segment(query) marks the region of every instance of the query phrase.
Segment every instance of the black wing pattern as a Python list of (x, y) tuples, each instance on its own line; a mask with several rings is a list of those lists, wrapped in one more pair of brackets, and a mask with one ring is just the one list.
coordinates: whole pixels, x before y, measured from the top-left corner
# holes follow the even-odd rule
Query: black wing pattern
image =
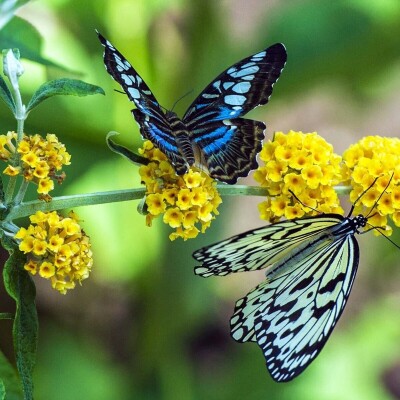
[(357, 240), (352, 236), (334, 242), (327, 240), (318, 248), (295, 264), (284, 274), (267, 279), (247, 295), (236, 303), (235, 311), (231, 319), (231, 335), (238, 342), (256, 341), (264, 353), (267, 367), (272, 377), (277, 381), (288, 381), (299, 375), (319, 354), (329, 337), (344, 308), (352, 287), (358, 266), (359, 254)]
[(302, 243), (308, 244), (309, 240), (314, 236), (339, 223), (343, 220), (342, 216), (335, 214), (327, 214), (323, 215), (279, 222), (268, 226), (245, 232), (209, 246), (205, 247), (194, 252), (193, 257), (203, 264), (195, 268), (195, 274), (205, 277), (216, 275), (224, 276), (231, 273), (258, 270), (273, 264), (284, 257)]
[(203, 264), (195, 268), (195, 273), (204, 277), (261, 269), (270, 266), (266, 271), (266, 280), (237, 302), (231, 321), (231, 335), (238, 342), (252, 341), (257, 343), (264, 353), (268, 370), (275, 381), (289, 381), (298, 375), (312, 362), (322, 349), (343, 311), (351, 290), (359, 263), (359, 250), (355, 235), (359, 228), (366, 225), (368, 219), (360, 215), (353, 218), (345, 218), (337, 214), (324, 214), (316, 216), (281, 222), (247, 232), (199, 250), (192, 255)]
[[(180, 175), (187, 172), (187, 167), (193, 165), (195, 149), (200, 149), (197, 165), (203, 169), (205, 165), (211, 177), (227, 183), (235, 183), (239, 177), (246, 176), (250, 170), (257, 167), (256, 156), (261, 149), (265, 126), (262, 122), (239, 118), (255, 107), (267, 103), (272, 92), (273, 86), (279, 77), (287, 58), (285, 47), (281, 44), (276, 44), (233, 65), (211, 82), (192, 104), (181, 121), (170, 110), (165, 114), (153, 94), (140, 76), (120, 52), (98, 32), (99, 40), (105, 48), (104, 61), (107, 71), (121, 86), (129, 98), (138, 108), (131, 112), (139, 125), (142, 136), (153, 142), (159, 149), (165, 153)], [(183, 151), (180, 143), (191, 144), (193, 150)]]

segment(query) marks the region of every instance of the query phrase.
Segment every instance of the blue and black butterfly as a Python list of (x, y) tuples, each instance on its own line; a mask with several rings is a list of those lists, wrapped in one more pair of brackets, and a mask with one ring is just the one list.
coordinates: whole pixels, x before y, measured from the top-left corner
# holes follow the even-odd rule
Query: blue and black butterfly
[(267, 103), (272, 92), (273, 86), (279, 77), (287, 59), (285, 47), (278, 43), (258, 53), (244, 59), (229, 68), (212, 81), (194, 101), (181, 119), (172, 111), (164, 112), (156, 99), (144, 81), (126, 59), (111, 43), (98, 33), (100, 41), (105, 48), (104, 61), (108, 73), (118, 82), (137, 108), (131, 111), (139, 125), (142, 136), (150, 141), (165, 153), (179, 175), (186, 173), (189, 167), (195, 164), (203, 169), (206, 167), (210, 176), (223, 182), (234, 184), (239, 177), (247, 176), (250, 170), (257, 168), (256, 155), (261, 149), (265, 126), (263, 122), (240, 118), (255, 107)]

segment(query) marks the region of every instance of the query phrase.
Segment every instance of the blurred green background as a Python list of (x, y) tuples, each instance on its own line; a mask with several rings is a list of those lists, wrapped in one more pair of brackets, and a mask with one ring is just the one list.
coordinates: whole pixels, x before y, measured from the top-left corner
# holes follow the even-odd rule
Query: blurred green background
[[(76, 210), (84, 220), (84, 228), (93, 240), (95, 263), (90, 279), (65, 297), (53, 292), (48, 283), (37, 279), (40, 340), (35, 379), (36, 399), (161, 399), (165, 400), (188, 399), (312, 399), (400, 399), (400, 287), (399, 250), (383, 239), (368, 235), (360, 237), (361, 259), (358, 276), (344, 315), (321, 354), (301, 376), (288, 384), (277, 384), (268, 375), (261, 350), (254, 344), (237, 344), (229, 336), (229, 319), (236, 301), (264, 278), (262, 272), (204, 280), (193, 274), (192, 252), (202, 246), (263, 224), (259, 219), (256, 205), (261, 198), (224, 198), (219, 217), (205, 234), (195, 240), (170, 242), (168, 229), (159, 221), (150, 229), (136, 210), (137, 202), (105, 205)], [(176, 107), (180, 115), (205, 86), (225, 68), (237, 61), (276, 42), (284, 42), (288, 52), (288, 62), (269, 104), (248, 115), (267, 122), (267, 138), (275, 131), (301, 130), (305, 132), (316, 131), (334, 145), (338, 154), (365, 135), (399, 136), (400, 116), (400, 2), (396, 0), (367, 1), (359, 0), (293, 0), (287, 1), (243, 0), (120, 0), (116, 1), (42, 0), (27, 4), (16, 13), (31, 23), (43, 36), (43, 56), (64, 67), (67, 71), (26, 61), (21, 86), (26, 99), (46, 80), (65, 76), (81, 79), (105, 88), (106, 96), (55, 98), (48, 100), (32, 112), (24, 126), (27, 134), (54, 132), (72, 153), (72, 165), (66, 169), (68, 178), (53, 196), (138, 187), (140, 182), (137, 168), (108, 150), (104, 137), (110, 129), (120, 131), (119, 141), (135, 150), (142, 142), (127, 97), (112, 90), (120, 88), (104, 70), (101, 47), (93, 30), (98, 29), (131, 61), (164, 107), (170, 108), (179, 97), (192, 90)], [(10, 325), (1, 321), (0, 347), (12, 359)], [(0, 133), (17, 128), (5, 105), (0, 105)], [(13, 308), (2, 291), (2, 309)], [(253, 184), (251, 177), (241, 183)]]

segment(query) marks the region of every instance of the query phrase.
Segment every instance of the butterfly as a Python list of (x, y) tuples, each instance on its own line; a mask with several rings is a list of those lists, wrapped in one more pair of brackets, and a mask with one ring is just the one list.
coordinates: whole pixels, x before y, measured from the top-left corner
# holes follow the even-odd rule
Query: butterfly
[(337, 214), (324, 214), (279, 222), (240, 234), (196, 251), (192, 256), (202, 264), (194, 269), (196, 274), (205, 277), (216, 275), (222, 276), (236, 272), (259, 270), (268, 266), (265, 280), (245, 296), (236, 302), (235, 309), (230, 321), (231, 335), (238, 342), (255, 341), (264, 353), (267, 368), (273, 379), (279, 382), (289, 381), (297, 376), (316, 358), (328, 339), (343, 311), (351, 290), (357, 271), (359, 260), (359, 247), (355, 236), (368, 222), (368, 217), (361, 215), (350, 217), (351, 212), (347, 218)]
[(190, 166), (197, 165), (207, 170), (211, 177), (230, 184), (235, 183), (239, 177), (247, 176), (250, 170), (257, 168), (256, 155), (261, 149), (261, 143), (264, 137), (265, 123), (240, 117), (259, 105), (266, 104), (270, 97), (274, 84), (278, 79), (285, 64), (287, 56), (284, 45), (278, 43), (233, 65), (222, 73), (204, 89), (202, 93), (195, 99), (181, 119), (172, 111), (163, 112), (162, 108), (144, 81), (126, 59), (110, 42), (97, 32), (100, 41), (105, 48), (104, 61), (107, 71), (121, 86), (129, 98), (136, 106), (132, 113), (139, 126), (143, 138), (148, 139), (168, 157), (178, 175), (185, 174)]

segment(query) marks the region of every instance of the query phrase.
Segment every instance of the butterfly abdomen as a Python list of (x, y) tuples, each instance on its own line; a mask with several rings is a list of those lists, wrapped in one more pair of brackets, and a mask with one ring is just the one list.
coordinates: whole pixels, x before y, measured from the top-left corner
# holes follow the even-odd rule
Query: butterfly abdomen
[(171, 132), (175, 139), (178, 149), (182, 156), (189, 166), (191, 166), (194, 164), (195, 160), (194, 152), (187, 128), (183, 121), (172, 111), (168, 111), (166, 115), (167, 120), (170, 124)]

